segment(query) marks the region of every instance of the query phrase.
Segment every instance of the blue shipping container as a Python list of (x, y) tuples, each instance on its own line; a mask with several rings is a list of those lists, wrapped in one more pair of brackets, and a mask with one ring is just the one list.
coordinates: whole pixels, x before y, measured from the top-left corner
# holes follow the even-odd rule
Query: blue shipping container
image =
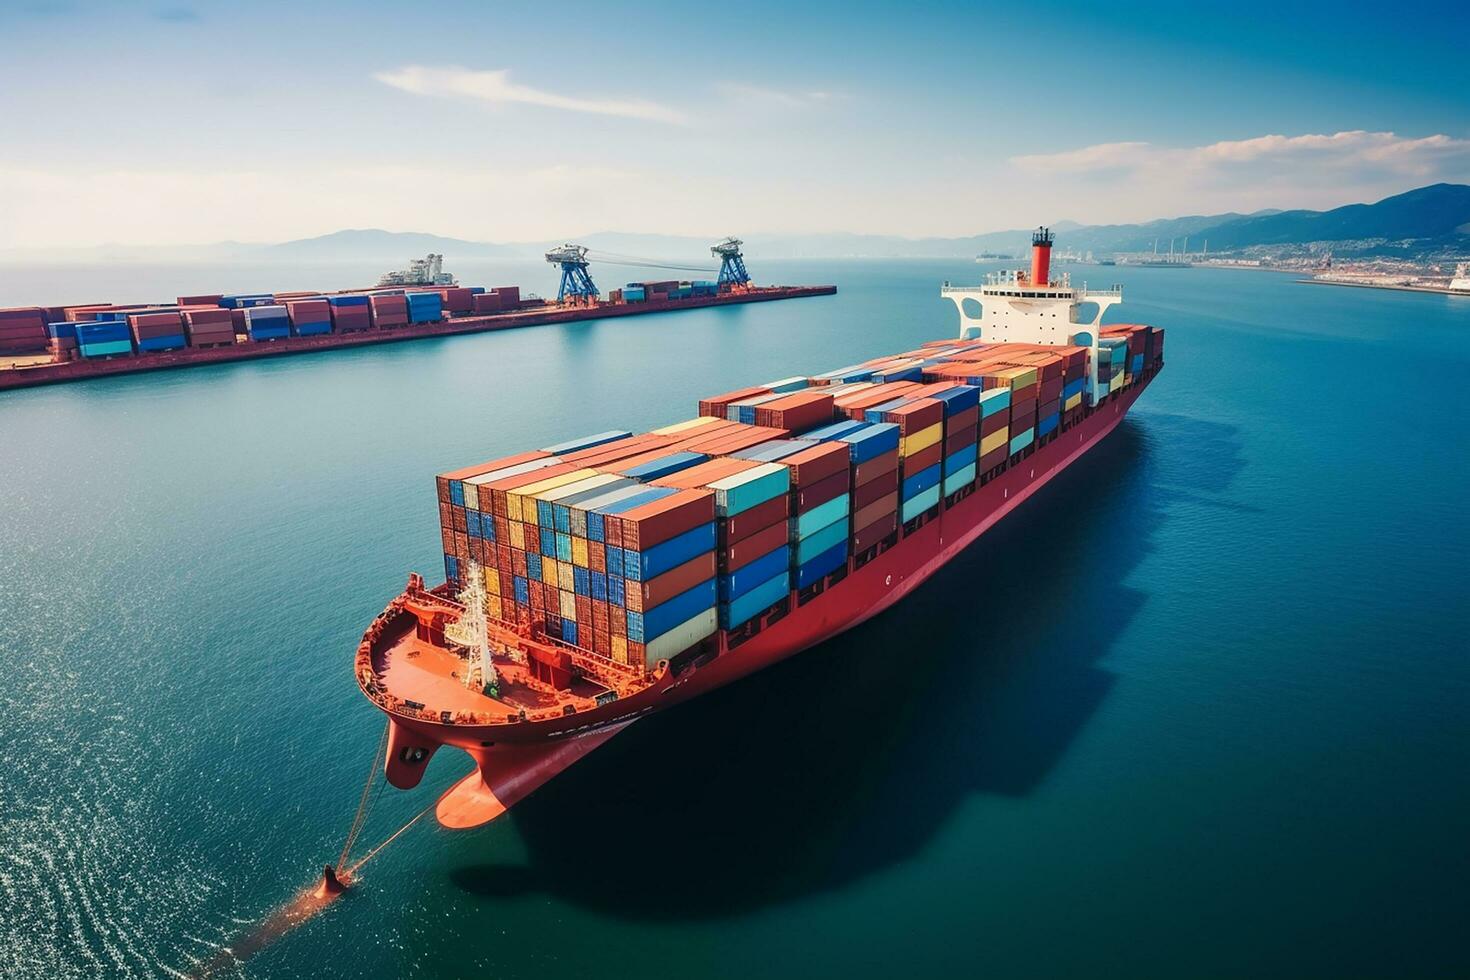
[(845, 565), (847, 557), (848, 542), (845, 540), (813, 558), (798, 568), (796, 588), (802, 589), (816, 582)]
[(790, 590), (790, 571), (783, 571), (771, 579), (748, 591), (730, 603), (722, 603), (718, 608), (718, 621), (721, 629), (731, 629), (744, 623), (786, 597)]

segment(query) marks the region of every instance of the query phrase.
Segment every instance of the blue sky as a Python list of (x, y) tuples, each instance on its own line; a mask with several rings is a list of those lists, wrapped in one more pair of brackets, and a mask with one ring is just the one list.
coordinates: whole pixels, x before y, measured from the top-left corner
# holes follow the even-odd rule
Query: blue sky
[(0, 0), (0, 247), (278, 240), (368, 225), (492, 240), (548, 239), (606, 229), (697, 234), (851, 231), (915, 235), (956, 235), (1068, 219), (1091, 223), (1267, 207), (1326, 207), (1380, 197), (1436, 180), (1470, 181), (1470, 8), (1351, 3), (1036, 3), (1028, 5), (711, 4), (221, 4)]

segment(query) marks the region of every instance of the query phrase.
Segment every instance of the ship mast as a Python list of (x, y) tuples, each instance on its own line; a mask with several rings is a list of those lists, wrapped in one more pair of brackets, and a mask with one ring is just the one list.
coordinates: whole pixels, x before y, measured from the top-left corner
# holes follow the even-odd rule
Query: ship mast
[(467, 563), (466, 583), (456, 596), (466, 610), (457, 622), (446, 629), (446, 636), (469, 650), (469, 664), (464, 676), (465, 685), (481, 694), (498, 686), (498, 677), (494, 668), (488, 640), (488, 623), (486, 613), (487, 597), (483, 573), (478, 563), (471, 561)]

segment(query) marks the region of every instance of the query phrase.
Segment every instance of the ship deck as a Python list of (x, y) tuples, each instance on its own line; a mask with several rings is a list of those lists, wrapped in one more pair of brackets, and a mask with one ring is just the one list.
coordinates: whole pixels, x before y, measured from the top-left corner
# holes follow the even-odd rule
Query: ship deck
[(402, 614), (371, 648), (371, 664), (377, 685), (399, 714), (444, 721), (447, 714), (457, 724), (492, 724), (560, 717), (565, 714), (590, 710), (610, 696), (626, 696), (647, 684), (604, 674), (600, 677), (584, 670), (575, 674), (564, 691), (534, 678), (524, 658), (496, 652), (491, 658), (498, 678), (499, 697), (493, 697), (465, 685), (469, 662), (452, 649), (423, 639), (416, 632), (413, 615)]

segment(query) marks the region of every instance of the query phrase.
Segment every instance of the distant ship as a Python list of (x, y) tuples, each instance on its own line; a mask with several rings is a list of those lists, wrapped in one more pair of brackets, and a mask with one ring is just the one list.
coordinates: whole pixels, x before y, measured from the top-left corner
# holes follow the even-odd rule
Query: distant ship
[(413, 286), (458, 286), (457, 281), (453, 275), (442, 271), (443, 255), (431, 253), (424, 258), (412, 260), (408, 269), (388, 272), (382, 275), (377, 283), (379, 287)]
[(1009, 254), (992, 252), (981, 252), (976, 257), (976, 262), (1000, 261), (1009, 261), (1013, 259), (1013, 256)]

